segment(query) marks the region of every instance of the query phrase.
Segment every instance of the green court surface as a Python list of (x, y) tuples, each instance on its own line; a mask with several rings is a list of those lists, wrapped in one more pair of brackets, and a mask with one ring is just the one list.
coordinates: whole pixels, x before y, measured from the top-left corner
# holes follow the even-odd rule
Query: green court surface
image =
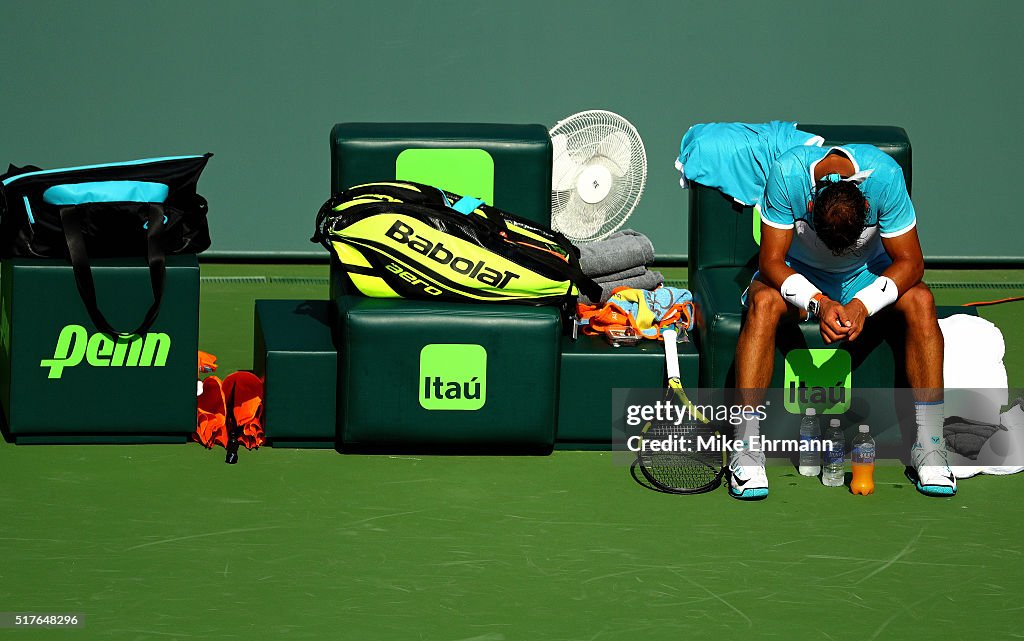
[[(82, 446), (18, 446), (0, 443), (0, 544), (0, 611), (84, 614), (85, 628), (63, 630), (0, 629), (0, 639), (118, 640), (227, 639), (461, 640), (465, 641), (690, 639), (1006, 639), (1023, 637), (1024, 513), (1019, 507), (1024, 477), (984, 477), (962, 481), (959, 495), (948, 500), (922, 497), (894, 463), (878, 466), (876, 494), (862, 498), (799, 476), (789, 466), (770, 467), (771, 497), (755, 504), (730, 500), (723, 490), (694, 497), (667, 496), (643, 488), (606, 452), (556, 452), (549, 456), (344, 455), (328, 450), (263, 449), (242, 453), (238, 466), (224, 465), (223, 450), (206, 451), (198, 445)], [(217, 354), (223, 372), (251, 365), (253, 299), (326, 297), (325, 266), (203, 265), (201, 348)], [(940, 304), (1021, 295), (1022, 272), (941, 272), (928, 272)], [(1024, 303), (1011, 303), (982, 310), (1006, 335), (1011, 385), (1024, 381), (1024, 334), (1016, 321)]]

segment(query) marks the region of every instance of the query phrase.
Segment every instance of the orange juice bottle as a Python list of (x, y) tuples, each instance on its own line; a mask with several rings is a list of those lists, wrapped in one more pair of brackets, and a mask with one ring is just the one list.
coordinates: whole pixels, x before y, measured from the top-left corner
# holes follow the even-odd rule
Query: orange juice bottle
[(865, 425), (859, 425), (859, 432), (852, 442), (852, 473), (851, 490), (852, 494), (867, 495), (874, 492), (874, 485), (873, 476), (875, 456), (875, 443), (869, 432), (869, 427)]

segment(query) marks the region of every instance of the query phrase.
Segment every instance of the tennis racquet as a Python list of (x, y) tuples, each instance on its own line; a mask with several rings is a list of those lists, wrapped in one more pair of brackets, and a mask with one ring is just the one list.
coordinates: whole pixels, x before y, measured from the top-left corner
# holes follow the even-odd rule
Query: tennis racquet
[[(677, 350), (677, 331), (673, 328), (662, 331), (666, 358), (667, 384), (665, 399), (678, 407), (687, 409), (686, 418), (677, 424), (671, 420), (648, 423), (643, 428), (636, 464), (647, 481), (658, 491), (675, 494), (696, 494), (713, 490), (721, 484), (725, 469), (724, 452), (717, 446), (719, 433), (712, 422), (700, 412), (687, 396), (681, 384)], [(655, 450), (648, 447), (654, 441), (676, 445), (668, 449)], [(702, 439), (705, 446), (699, 446)], [(708, 446), (709, 442), (716, 445)]]

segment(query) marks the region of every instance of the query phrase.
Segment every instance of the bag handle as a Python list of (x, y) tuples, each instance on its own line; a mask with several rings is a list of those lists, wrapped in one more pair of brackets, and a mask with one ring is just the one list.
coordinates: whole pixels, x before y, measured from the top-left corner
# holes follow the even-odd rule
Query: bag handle
[(519, 252), (527, 253), (533, 258), (554, 269), (576, 285), (579, 291), (592, 301), (598, 301), (601, 297), (603, 287), (583, 272), (579, 259), (575, 252), (571, 252), (563, 259), (555, 257), (546, 251), (523, 243), (512, 243)]
[(78, 290), (81, 298), (93, 323), (101, 332), (113, 336), (143, 335), (150, 329), (158, 316), (164, 292), (166, 272), (165, 253), (159, 239), (164, 223), (164, 210), (161, 205), (153, 203), (141, 204), (148, 209), (146, 227), (147, 257), (154, 300), (141, 323), (135, 330), (128, 332), (119, 332), (112, 327), (98, 307), (94, 282), (91, 270), (91, 265), (82, 231), (83, 209), (75, 207), (65, 207), (60, 209), (60, 216)]
[(580, 292), (593, 301), (599, 301), (602, 295), (603, 289), (601, 285), (583, 272), (579, 259), (571, 254), (570, 255), (567, 270), (571, 280), (576, 284)]

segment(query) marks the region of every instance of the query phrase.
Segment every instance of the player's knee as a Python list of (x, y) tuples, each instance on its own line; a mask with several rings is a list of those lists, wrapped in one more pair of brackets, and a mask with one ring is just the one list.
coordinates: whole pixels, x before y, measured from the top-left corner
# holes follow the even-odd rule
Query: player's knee
[(776, 322), (786, 310), (786, 303), (779, 291), (766, 286), (757, 288), (748, 294), (748, 319), (769, 321)]
[(918, 320), (926, 320), (932, 318), (936, 315), (934, 298), (929, 288), (923, 283), (919, 283), (902, 294), (896, 304), (897, 308), (905, 314), (909, 319)]

